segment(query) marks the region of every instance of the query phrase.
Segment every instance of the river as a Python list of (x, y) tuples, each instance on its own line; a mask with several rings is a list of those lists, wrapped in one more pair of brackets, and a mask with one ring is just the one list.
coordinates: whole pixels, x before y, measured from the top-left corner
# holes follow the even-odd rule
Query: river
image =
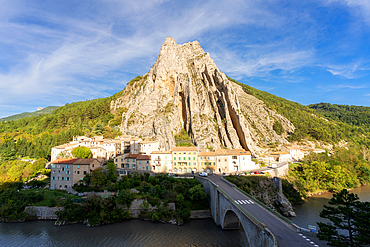
[[(152, 246), (231, 246), (235, 247), (240, 246), (246, 246), (246, 241), (244, 232), (237, 230), (232, 230), (224, 231), (219, 227), (216, 226), (212, 219), (192, 220), (182, 226), (178, 226), (135, 219), (113, 224), (90, 228), (86, 227), (82, 224), (78, 224), (60, 227), (55, 227), (52, 221), (37, 221), (21, 223), (0, 223), (0, 246)], [(295, 206), (298, 217), (292, 217), (291, 220), (298, 225), (306, 228), (310, 225), (317, 225), (316, 222), (325, 220), (319, 217), (319, 213), (332, 197), (332, 193), (325, 193), (310, 197), (304, 204)], [(361, 201), (370, 201), (370, 186), (368, 185), (349, 191), (359, 195)]]
[[(313, 225), (318, 228), (316, 222), (328, 222), (327, 220), (319, 217), (320, 212), (323, 210), (323, 205), (329, 205), (328, 202), (332, 197), (332, 193), (323, 193), (320, 195), (315, 195), (307, 199), (305, 203), (301, 205), (296, 205), (295, 208), (298, 217), (291, 217), (290, 219), (296, 224), (307, 229), (309, 225)], [(358, 195), (361, 201), (370, 201), (370, 185), (365, 185), (349, 191), (350, 193), (354, 193)]]
[(21, 223), (0, 223), (0, 246), (94, 246), (164, 246), (246, 246), (246, 241), (244, 232), (237, 230), (224, 231), (219, 227), (216, 226), (212, 219), (192, 220), (182, 226), (171, 225), (136, 219), (118, 223), (96, 227), (88, 228), (81, 224), (58, 227), (54, 226), (52, 221), (37, 221)]

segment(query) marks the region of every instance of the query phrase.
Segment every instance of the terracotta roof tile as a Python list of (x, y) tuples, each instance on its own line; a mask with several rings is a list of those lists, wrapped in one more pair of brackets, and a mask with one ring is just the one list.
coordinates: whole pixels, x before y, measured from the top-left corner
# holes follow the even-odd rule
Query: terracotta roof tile
[(172, 151), (197, 151), (197, 147), (174, 147), (173, 149), (172, 147)]
[(79, 159), (58, 159), (56, 160), (50, 163), (54, 164), (73, 164)]

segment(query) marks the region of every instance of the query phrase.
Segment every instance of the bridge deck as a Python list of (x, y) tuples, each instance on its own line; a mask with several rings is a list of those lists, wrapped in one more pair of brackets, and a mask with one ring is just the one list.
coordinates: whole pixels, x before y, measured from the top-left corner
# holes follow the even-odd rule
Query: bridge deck
[(328, 246), (325, 244), (321, 243), (317, 245), (318, 239), (314, 237), (314, 241), (311, 239), (294, 231), (293, 227), (274, 215), (273, 214), (256, 203), (254, 203), (252, 199), (248, 197), (244, 194), (235, 189), (225, 182), (221, 180), (221, 176), (209, 176), (208, 178), (216, 184), (230, 196), (234, 201), (245, 209), (251, 214), (259, 221), (267, 226), (267, 227), (274, 235), (280, 247), (287, 247), (292, 246), (296, 247), (319, 246)]

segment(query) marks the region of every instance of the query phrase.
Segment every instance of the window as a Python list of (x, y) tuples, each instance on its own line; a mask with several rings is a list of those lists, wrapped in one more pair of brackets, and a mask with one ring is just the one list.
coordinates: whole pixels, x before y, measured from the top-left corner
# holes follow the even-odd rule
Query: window
[(182, 159), (186, 160), (186, 157), (185, 157)]
[(84, 174), (86, 174), (86, 171), (84, 171)]
[(77, 174), (80, 174), (80, 171), (77, 171)]
[(139, 166), (139, 169), (141, 169), (141, 166)]
[(52, 168), (55, 168), (55, 165), (52, 165)]
[(55, 177), (52, 177), (52, 180), (55, 180)]
[(237, 156), (232, 156), (232, 159), (237, 159)]
[(115, 162), (118, 162), (118, 159), (115, 159)]
[(57, 165), (57, 168), (60, 168), (60, 165)]
[(65, 168), (64, 167), (60, 170), (65, 171)]
[(77, 167), (79, 170), (80, 166), (80, 165), (78, 165)]
[(193, 160), (195, 160), (195, 157), (193, 157)]
[(196, 153), (197, 152), (193, 152), (194, 156)]
[(66, 165), (66, 168), (70, 168), (70, 165)]
[(149, 170), (149, 168), (150, 167), (146, 166), (146, 170)]
[(167, 156), (165, 156), (165, 159), (167, 159)]
[(141, 164), (141, 161), (139, 161), (139, 164)]
[(196, 162), (193, 162), (193, 166), (196, 166)]
[(188, 157), (188, 160), (191, 160), (191, 157)]
[(70, 181), (70, 177), (67, 177), (66, 180), (69, 181)]
[(64, 180), (64, 177), (62, 177), (62, 180)]
[(176, 166), (176, 162), (174, 162), (174, 166)]
[(174, 157), (174, 160), (176, 160), (176, 157)]
[(121, 162), (123, 162), (123, 159), (121, 159)]

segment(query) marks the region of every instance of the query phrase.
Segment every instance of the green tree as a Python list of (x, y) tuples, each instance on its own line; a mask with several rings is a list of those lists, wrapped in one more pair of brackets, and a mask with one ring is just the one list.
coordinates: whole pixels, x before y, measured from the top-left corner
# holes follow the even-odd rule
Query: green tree
[(74, 157), (79, 158), (90, 158), (91, 156), (91, 150), (87, 147), (77, 147), (73, 149), (72, 152), (71, 152)]
[(117, 174), (116, 172), (117, 168), (115, 164), (111, 161), (108, 161), (106, 164), (106, 173), (107, 173), (106, 175), (109, 180), (113, 182), (116, 182), (117, 178)]
[(320, 217), (329, 219), (333, 224), (318, 222), (318, 224), (320, 231), (318, 235), (319, 239), (328, 241), (328, 245), (341, 247), (352, 246), (350, 247), (359, 246), (365, 246), (366, 240), (369, 240), (368, 226), (370, 215), (370, 206), (366, 203), (360, 202), (358, 197), (356, 194), (350, 193), (345, 188), (341, 192), (333, 194), (333, 198), (328, 203), (335, 206), (328, 206), (324, 205), (324, 210), (320, 213)]
[(202, 184), (199, 184), (193, 187), (189, 190), (189, 197), (190, 199), (195, 201), (196, 200), (202, 200), (206, 198), (207, 196), (204, 190), (201, 185)]
[(98, 168), (97, 168), (91, 172), (91, 177), (90, 182), (91, 180), (91, 185), (98, 188), (103, 186), (106, 185), (107, 181), (107, 178), (103, 170), (104, 169), (100, 167)]

